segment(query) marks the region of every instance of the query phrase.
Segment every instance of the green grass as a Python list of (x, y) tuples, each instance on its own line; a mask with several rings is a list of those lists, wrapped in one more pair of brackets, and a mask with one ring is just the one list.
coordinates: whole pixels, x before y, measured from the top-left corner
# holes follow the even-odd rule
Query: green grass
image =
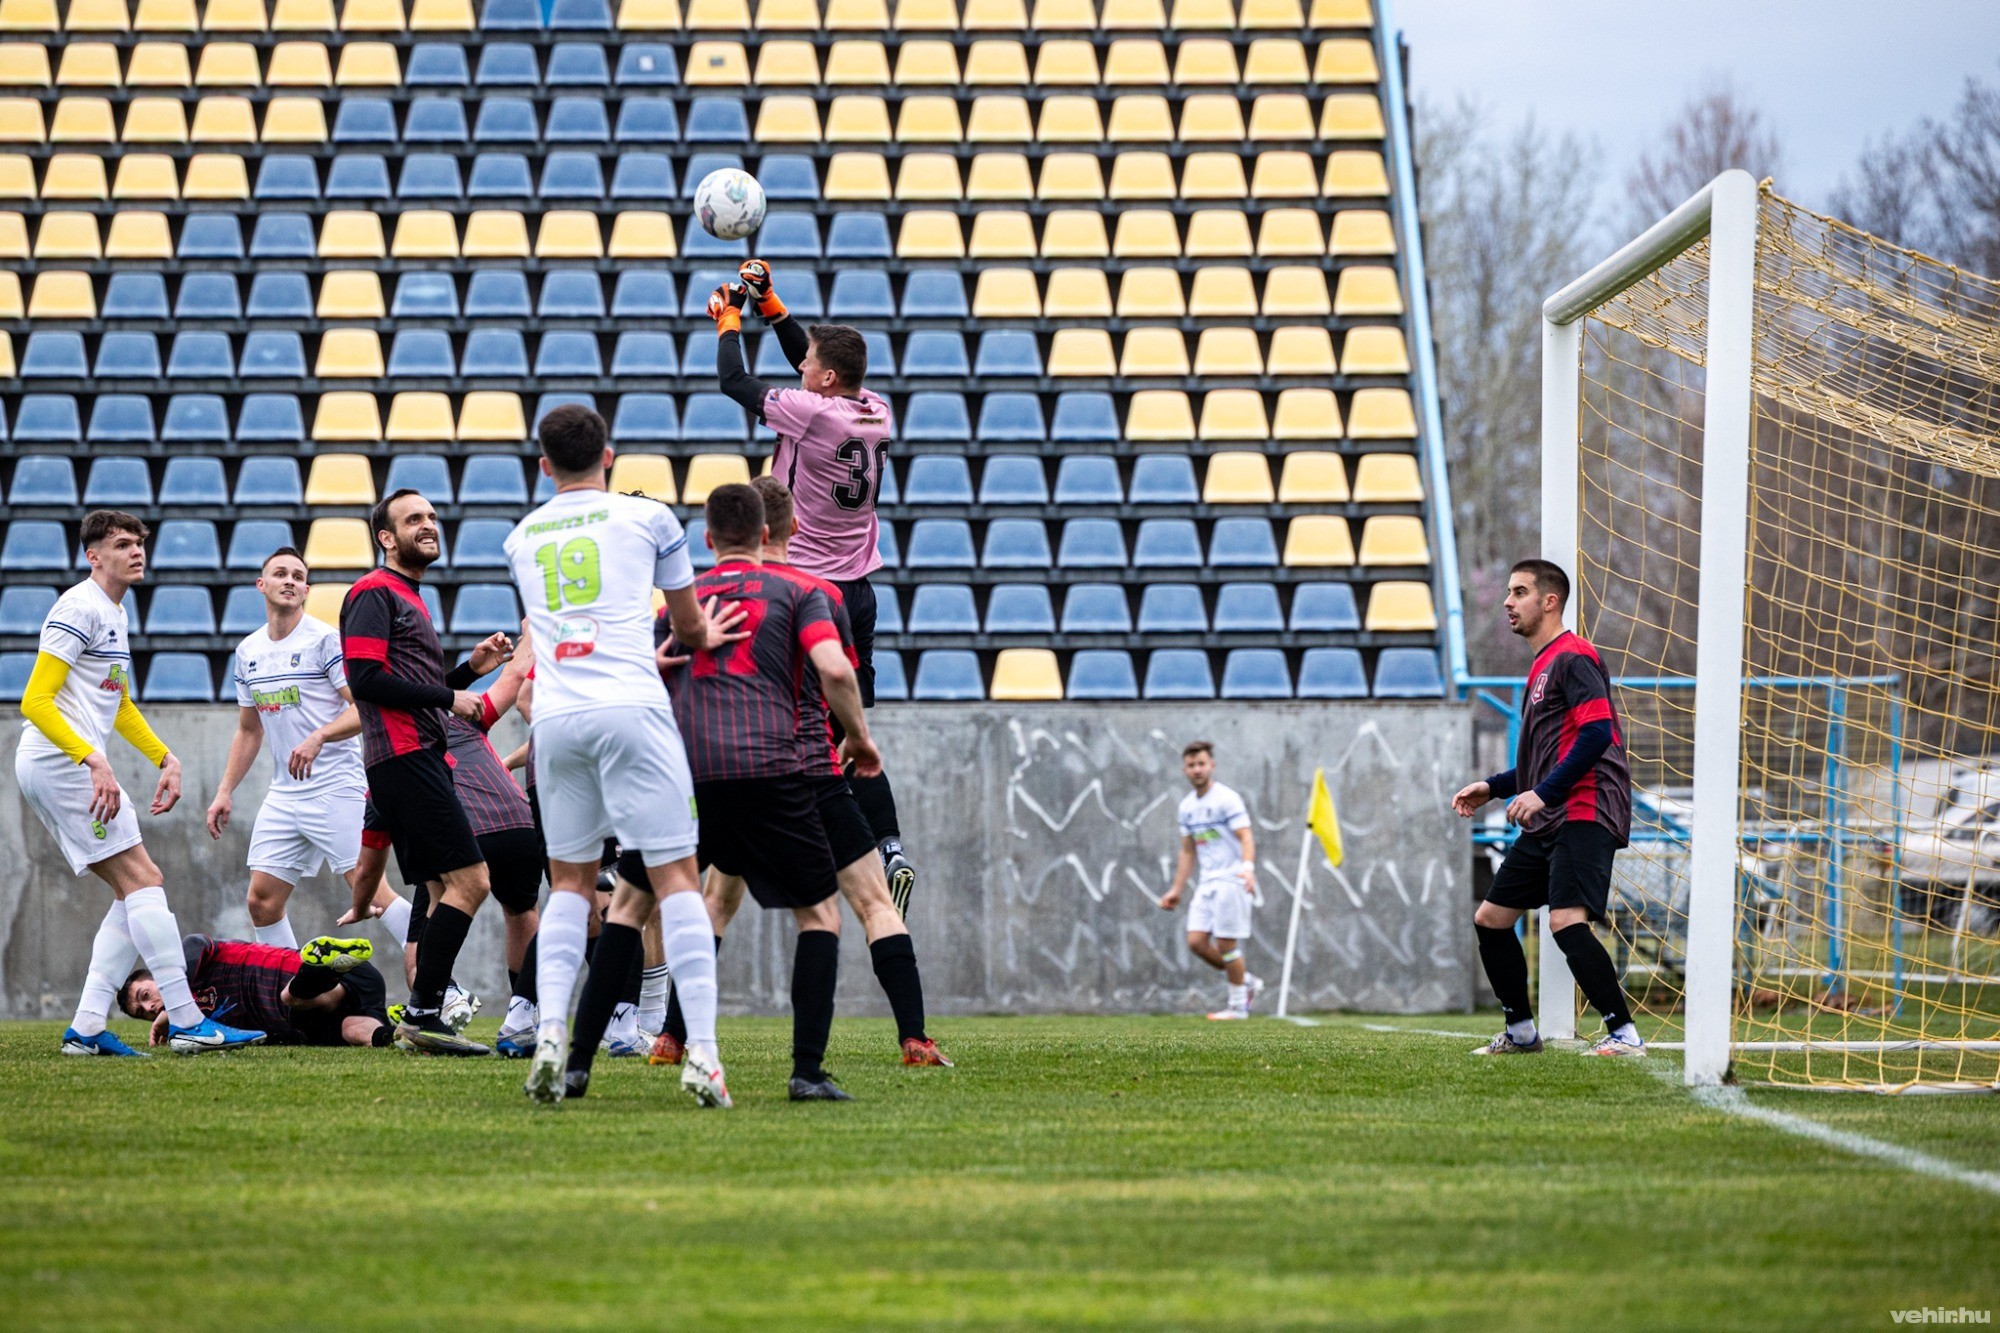
[[(1468, 1039), (1372, 1031), (1351, 1017), (1316, 1027), (1161, 1018), (944, 1020), (936, 1026), (958, 1070), (902, 1070), (883, 1022), (841, 1021), (830, 1061), (858, 1102), (791, 1106), (783, 1098), (787, 1025), (759, 1019), (724, 1023), (735, 1112), (696, 1112), (669, 1071), (603, 1061), (590, 1099), (553, 1115), (530, 1112), (515, 1062), (422, 1060), (386, 1051), (254, 1051), (227, 1058), (81, 1061), (55, 1055), (58, 1024), (0, 1024), (0, 1329), (166, 1328), (1012, 1327), (1785, 1328), (1890, 1327), (1892, 1308), (2000, 1305), (2000, 1199), (1708, 1111), (1636, 1061), (1467, 1058)], [(1986, 1098), (1889, 1099), (1755, 1092), (1753, 1100), (1991, 1171), (2000, 1168), (2000, 1106)], [(1487, 1032), (1491, 1019), (1382, 1020), (1391, 1026)]]

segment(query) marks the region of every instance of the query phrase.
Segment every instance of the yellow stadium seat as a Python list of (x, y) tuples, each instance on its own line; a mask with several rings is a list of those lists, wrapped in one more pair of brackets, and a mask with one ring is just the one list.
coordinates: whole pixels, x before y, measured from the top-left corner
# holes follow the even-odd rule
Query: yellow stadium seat
[[(1372, 42), (1366, 39), (1336, 38), (1321, 42), (1311, 73), (1311, 81), (1323, 84), (1373, 84), (1379, 81), (1380, 75)], [(1301, 75), (1298, 79), (1285, 81), (1306, 82), (1303, 72), (1303, 53), (1301, 49), (1299, 56)]]
[[(845, 39), (833, 42), (827, 53), (824, 80), (829, 85), (879, 87), (893, 82), (886, 50), (881, 42), (867, 39)], [(933, 82), (956, 83), (955, 56), (949, 43), (913, 43), (906, 43), (899, 60), (907, 57), (911, 47), (919, 45), (942, 45), (953, 60), (951, 77), (940, 80), (894, 79), (898, 83)]]
[(1348, 139), (1379, 140), (1385, 136), (1386, 130), (1379, 100), (1372, 94), (1332, 94), (1324, 101), (1319, 126), (1319, 137), (1330, 140)]
[(1255, 288), (1248, 268), (1209, 264), (1197, 270), (1193, 277), (1189, 297), (1189, 313), (1197, 317), (1253, 316), (1258, 313)]
[(55, 0), (0, 0), (0, 31), (17, 32), (58, 31), (59, 23)]
[(1113, 310), (1108, 278), (1103, 269), (1066, 267), (1055, 270), (1050, 274), (1044, 308), (1046, 318), (1109, 318)]
[(1092, 0), (1035, 0), (1029, 26), (1038, 31), (1089, 31), (1097, 28), (1097, 16)]
[(1184, 199), (1242, 199), (1251, 191), (1244, 177), (1242, 158), (1234, 152), (1199, 151), (1188, 154), (1183, 165), (1180, 197)]
[(322, 333), (314, 373), (319, 378), (380, 378), (386, 373), (379, 338), (373, 329), (333, 329)]
[(208, 0), (202, 22), (205, 31), (262, 32), (269, 28), (264, 0)]
[[(891, 27), (886, 0), (828, 0), (824, 22), (826, 29), (834, 31), (882, 31)], [(898, 27), (912, 26), (899, 20), (893, 26)], [(955, 21), (943, 26), (955, 26)]]
[(111, 195), (115, 199), (177, 199), (179, 195), (179, 182), (173, 158), (164, 154), (128, 153), (120, 159)]
[[(759, 49), (754, 80), (759, 87), (773, 87), (815, 85), (820, 81), (821, 73), (816, 49), (812, 42), (786, 39), (763, 42)], [(692, 68), (694, 62), (691, 55), (689, 83), (693, 83)], [(695, 43), (698, 48), (710, 43)]]
[[(457, 258), (459, 254), (459, 238), (454, 216), (449, 212), (438, 210), (409, 210), (398, 217), (390, 252), (395, 258)], [(325, 254), (323, 233), (321, 254)], [(378, 236), (380, 223), (378, 218), (376, 224)]]
[(1285, 455), (1278, 491), (1279, 503), (1348, 503), (1350, 495), (1344, 460), (1339, 454), (1327, 451), (1298, 451)]
[(1355, 552), (1347, 519), (1334, 515), (1303, 515), (1293, 518), (1289, 523), (1282, 555), (1283, 564), (1292, 567), (1349, 567), (1355, 563)]
[(271, 31), (321, 31), (330, 32), (336, 30), (336, 20), (332, 0), (273, 0), (271, 15)]
[(1362, 456), (1358, 466), (1354, 489), (1354, 500), (1365, 503), (1421, 503), (1424, 498), (1424, 489), (1416, 457), (1410, 454), (1390, 453), (1370, 453)]
[(1058, 330), (1051, 337), (1047, 367), (1048, 375), (1055, 377), (1107, 377), (1117, 373), (1110, 334), (1107, 330), (1088, 328), (1067, 328)]
[[(1190, 373), (1190, 365), (1184, 337), (1177, 328), (1141, 327), (1126, 331), (1117, 373), (1126, 377), (1149, 376), (1184, 376)], [(1205, 341), (1214, 330), (1205, 330), (1202, 336)]]
[(1316, 266), (1281, 265), (1271, 268), (1265, 276), (1262, 313), (1267, 316), (1325, 316), (1333, 313), (1333, 302), (1328, 292), (1324, 270)]
[(1194, 417), (1188, 395), (1182, 390), (1140, 390), (1130, 397), (1123, 432), (1129, 441), (1147, 442), (1192, 441), (1195, 437)]
[(1171, 268), (1135, 267), (1126, 270), (1120, 280), (1117, 314), (1120, 318), (1179, 318), (1187, 315), (1187, 303), (1179, 273)]
[(605, 255), (611, 258), (674, 258), (677, 253), (675, 237), (669, 216), (665, 212), (648, 210), (627, 210), (616, 215)]
[(23, 154), (0, 154), (0, 198), (13, 199), (33, 199), (37, 197), (37, 191), (33, 161)]
[(1038, 251), (1032, 224), (1027, 213), (1015, 210), (983, 209), (975, 214), (968, 244), (968, 255), (974, 258), (1034, 258)]
[(635, 491), (667, 504), (678, 503), (678, 495), (669, 459), (661, 455), (620, 453), (615, 456), (609, 479), (609, 490), (621, 494)]
[(1332, 312), (1344, 316), (1401, 315), (1404, 309), (1400, 289), (1393, 269), (1385, 266), (1351, 266), (1341, 270)]
[(129, 14), (125, 0), (69, 0), (65, 26), (68, 32), (120, 32), (129, 30)]
[[(323, 217), (317, 252), (321, 258), (382, 258), (386, 255), (381, 217), (371, 210), (332, 210)], [(403, 228), (416, 213), (404, 213), (400, 221), (397, 235), (400, 243)]]
[(172, 257), (173, 247), (167, 219), (163, 213), (146, 211), (122, 211), (113, 216), (105, 237), (104, 256), (110, 259), (167, 259)]
[(510, 210), (476, 210), (468, 217), (460, 249), (463, 257), (529, 257), (530, 249), (526, 219), (521, 213)]
[(1104, 258), (1109, 256), (1109, 246), (1102, 214), (1094, 210), (1060, 209), (1050, 212), (1045, 219), (1041, 251), (1044, 258)]
[(36, 98), (0, 98), (0, 142), (23, 143), (40, 143), (45, 141), (46, 134), (41, 104)]
[(812, 31), (820, 26), (819, 6), (814, 0), (759, 0), (756, 11), (755, 26), (759, 31)]
[(50, 157), (43, 180), (41, 194), (45, 200), (103, 200), (109, 195), (104, 159), (95, 154), (61, 153)]
[(470, 31), (477, 25), (471, 0), (411, 0), (408, 27), (413, 31)]
[(1242, 0), (1238, 16), (1238, 25), (1247, 29), (1294, 29), (1306, 26), (1306, 14), (1299, 0)]
[(1264, 440), (1269, 438), (1269, 425), (1262, 394), (1253, 389), (1216, 389), (1205, 395), (1199, 426), (1199, 437), (1205, 440), (1231, 441)]
[[(309, 505), (373, 505), (377, 497), (369, 460), (359, 454), (318, 454), (312, 459), (305, 490), (305, 502)], [(372, 394), (329, 394), (322, 397), (315, 423), (315, 439), (380, 439), (379, 420), (375, 422), (378, 428), (374, 434), (366, 436), (328, 436), (317, 433), (319, 426), (328, 415), (327, 400), (334, 398), (353, 398), (365, 400), (368, 418), (376, 418), (375, 400)]]
[(97, 259), (103, 255), (96, 217), (87, 213), (53, 211), (44, 214), (36, 236), (34, 257), (38, 259)]
[(52, 81), (50, 58), (48, 48), (37, 43), (19, 42), (0, 45), (0, 85), (12, 87), (48, 87)]
[(827, 112), (825, 136), (829, 142), (889, 142), (893, 136), (885, 100), (878, 96), (859, 94), (843, 94), (833, 98)]
[(342, 48), (335, 80), (337, 87), (396, 87), (402, 83), (402, 73), (395, 48), (390, 42), (348, 42)]
[(1267, 459), (1262, 453), (1245, 451), (1222, 451), (1211, 455), (1204, 479), (1202, 497), (1204, 504), (1267, 504), (1275, 501), (1275, 491)]
[(896, 137), (899, 142), (933, 142), (956, 143), (963, 139), (963, 130), (956, 100), (952, 96), (923, 94), (906, 97), (901, 106), (897, 120)]
[(1271, 375), (1334, 375), (1337, 371), (1330, 332), (1323, 327), (1285, 326), (1273, 330), (1266, 368)]
[(1394, 326), (1365, 326), (1350, 330), (1341, 351), (1341, 365), (1348, 375), (1397, 375), (1409, 373), (1410, 363), (1401, 329)]
[(1231, 0), (1175, 0), (1170, 23), (1173, 28), (1184, 30), (1211, 29), (1227, 29), (1235, 26), (1235, 15)]
[(1367, 28), (1373, 23), (1373, 15), (1369, 0), (1312, 0), (1308, 25), (1314, 28)]
[(950, 153), (930, 152), (917, 152), (904, 155), (899, 165), (895, 193), (896, 199), (910, 201), (956, 201), (966, 196), (956, 157)]
[(1097, 144), (1104, 140), (1105, 130), (1095, 98), (1087, 95), (1055, 94), (1043, 98), (1036, 137), (1042, 142), (1086, 143)]
[(977, 201), (998, 200), (1027, 200), (1034, 196), (1034, 184), (1026, 156), (1020, 153), (989, 151), (976, 154), (972, 161), (967, 180), (966, 198)]
[[(318, 442), (354, 443), (380, 441), (383, 437), (377, 400), (372, 393), (348, 390), (322, 394), (315, 412), (312, 438)], [(373, 478), (366, 459), (357, 455), (327, 454), (314, 458), (304, 496), (307, 504), (372, 504), (376, 499)]]
[(1094, 43), (1081, 39), (1057, 39), (1043, 42), (1038, 49), (1034, 72), (1034, 83), (1047, 86), (1094, 85), (1102, 80)]
[(200, 99), (195, 109), (190, 136), (192, 142), (220, 142), (254, 144), (258, 138), (251, 101), (247, 98), (238, 96), (208, 96)]
[(759, 107), (754, 136), (760, 141), (776, 143), (816, 143), (822, 138), (817, 104), (811, 95), (785, 95), (766, 96)]
[(1313, 81), (1303, 43), (1295, 37), (1265, 37), (1252, 40), (1244, 60), (1242, 80), (1252, 85), (1303, 84)]
[[(33, 319), (91, 319), (96, 317), (97, 308), (92, 280), (87, 273), (76, 271), (44, 271), (36, 276), (31, 297), (26, 308), (27, 317)], [(21, 317), (20, 277), (10, 271), (5, 276), (12, 281), (7, 303), (13, 318)]]
[(1350, 402), (1348, 434), (1352, 439), (1415, 439), (1416, 424), (1413, 406), (1407, 390), (1399, 388), (1363, 388), (1355, 391)]
[(1169, 104), (1164, 96), (1152, 94), (1125, 94), (1114, 98), (1109, 120), (1107, 138), (1112, 142), (1168, 142), (1174, 139), (1175, 131)]
[(320, 98), (312, 96), (278, 96), (271, 99), (266, 108), (263, 135), (264, 143), (319, 143), (327, 140), (325, 105)]
[(1199, 93), (1189, 95), (1182, 104), (1179, 137), (1183, 142), (1209, 142), (1242, 140), (1246, 133), (1240, 102), (1233, 94)]
[(0, 331), (0, 377), (14, 378), (18, 373), (10, 334)]
[(891, 184), (886, 162), (882, 155), (874, 153), (848, 151), (835, 153), (828, 162), (822, 193), (826, 200), (887, 200), (891, 198)]
[(528, 427), (520, 395), (510, 391), (474, 391), (466, 394), (461, 404), (456, 438), (462, 442), (519, 441), (528, 437)]
[(250, 196), (250, 183), (244, 159), (236, 154), (201, 153), (190, 157), (181, 196), (189, 200), (247, 200)]
[(982, 39), (972, 42), (966, 56), (963, 81), (969, 85), (994, 85), (1025, 86), (1032, 82), (1026, 51), (1021, 41), (1006, 39)]
[(982, 268), (978, 274), (971, 307), (975, 319), (1033, 319), (1042, 317), (1040, 293), (1032, 271), (1018, 268)]
[(683, 25), (683, 17), (678, 0), (620, 0), (617, 16), (617, 27), (621, 30), (655, 31), (680, 29)]
[[(87, 42), (70, 42), (64, 48), (55, 83), (61, 86), (119, 87), (122, 82), (118, 49), (111, 43)], [(37, 45), (29, 49), (43, 51)]]
[(141, 42), (133, 48), (126, 73), (126, 85), (132, 87), (185, 87), (191, 85), (192, 77), (187, 47), (177, 42)]
[(714, 489), (725, 484), (750, 484), (751, 476), (747, 461), (742, 454), (697, 454), (689, 461), (682, 490), (682, 503), (689, 505), (703, 504)]
[(965, 256), (965, 243), (958, 216), (953, 212), (941, 210), (912, 210), (904, 215), (897, 238), (897, 255), (902, 258), (959, 258)]
[(316, 308), (317, 316), (322, 319), (382, 319), (388, 317), (379, 277), (374, 271), (334, 270), (322, 276)]
[(1233, 85), (1239, 81), (1239, 70), (1233, 45), (1226, 39), (1214, 38), (1190, 38), (1180, 43), (1175, 63), (1173, 81), (1181, 85)]
[(1315, 134), (1310, 104), (1302, 94), (1264, 93), (1254, 99), (1246, 136), (1255, 141), (1307, 141), (1315, 138)]
[(1168, 27), (1167, 13), (1162, 0), (1102, 0), (1099, 26), (1105, 30), (1127, 30), (1158, 31)]
[(1422, 518), (1405, 515), (1377, 515), (1366, 519), (1363, 526), (1358, 558), (1358, 563), (1369, 566), (1394, 565), (1420, 565), (1429, 563), (1430, 555)]
[(124, 135), (124, 143), (182, 143), (188, 140), (189, 132), (183, 104), (177, 97), (139, 96), (131, 99), (126, 108)]
[(753, 28), (752, 16), (747, 0), (687, 0), (685, 26), (691, 30), (720, 30), (741, 31)]
[(0, 258), (25, 259), (29, 258), (29, 245), (25, 220), (22, 214), (15, 212), (0, 212)]
[(392, 442), (448, 442), (455, 438), (450, 399), (446, 394), (434, 392), (406, 391), (393, 395), (383, 438)]
[(367, 522), (358, 518), (320, 518), (313, 521), (309, 530), (304, 555), (308, 567), (314, 569), (371, 569), (376, 562)]
[(1333, 391), (1321, 388), (1288, 388), (1279, 392), (1274, 412), (1272, 438), (1283, 440), (1332, 440), (1340, 438), (1343, 432), (1338, 404)]
[(1202, 330), (1198, 340), (1193, 370), (1197, 376), (1252, 376), (1264, 373), (1264, 364), (1256, 333), (1248, 328), (1210, 327)]
[(323, 582), (315, 581), (309, 587), (303, 614), (330, 626), (338, 627), (344, 600), (353, 584), (346, 582)]
[(1310, 153), (1290, 151), (1265, 151), (1257, 154), (1249, 190), (1253, 198), (1311, 198), (1317, 192)]
[(1177, 187), (1171, 160), (1165, 152), (1120, 152), (1114, 159), (1109, 188), (1109, 197), (1115, 200), (1144, 199), (1168, 200), (1176, 197)]
[(955, 85), (960, 81), (957, 49), (951, 42), (937, 39), (917, 39), (903, 43), (898, 54), (895, 76), (895, 83), (908, 86)]
[(967, 139), (971, 142), (1028, 142), (1034, 137), (1029, 107), (1025, 97), (1002, 94), (983, 94), (974, 98), (967, 126)]
[(1341, 150), (1328, 155), (1321, 192), (1328, 197), (1386, 197), (1389, 193), (1389, 183), (1381, 154), (1363, 150)]
[(279, 43), (273, 48), (265, 80), (270, 86), (325, 87), (332, 85), (333, 72), (326, 44), (315, 41), (287, 41)]
[(1392, 580), (1374, 583), (1371, 588), (1363, 628), (1369, 632), (1431, 632), (1439, 628), (1429, 583)]
[[(15, 319), (23, 318), (25, 314), (19, 275), (11, 270), (0, 270), (0, 318)], [(90, 306), (94, 314), (94, 295)]]
[(1335, 214), (1329, 237), (1328, 253), (1337, 256), (1360, 255), (1393, 255), (1397, 250), (1391, 221), (1386, 211), (1350, 209)]
[(690, 44), (682, 82), (692, 86), (726, 86), (745, 85), (750, 82), (750, 68), (743, 43), (732, 40), (701, 40)]
[(211, 42), (203, 46), (193, 82), (200, 87), (257, 87), (263, 80), (255, 46), (246, 42)]
[(346, 31), (392, 32), (405, 30), (406, 18), (401, 0), (344, 0), (340, 15), (340, 29)]
[(1044, 648), (1006, 648), (997, 653), (989, 696), (993, 700), (1028, 701), (1059, 700), (1063, 698), (1063, 683), (1054, 651)]
[(63, 98), (58, 101), (49, 126), (49, 142), (87, 142), (110, 143), (115, 141), (112, 106), (107, 98), (77, 96)]
[(1163, 43), (1158, 38), (1117, 38), (1110, 43), (1105, 56), (1102, 81), (1108, 85), (1134, 85), (1163, 86), (1173, 81)]
[(1128, 209), (1120, 212), (1113, 243), (1113, 255), (1122, 258), (1177, 258), (1181, 252), (1179, 232), (1173, 214), (1165, 210), (1149, 209)]
[(1286, 208), (1266, 209), (1260, 220), (1255, 254), (1265, 257), (1318, 256), (1324, 252), (1325, 242), (1317, 213), (1312, 208)]
[(542, 216), (536, 238), (534, 254), (542, 258), (600, 258), (604, 256), (603, 236), (596, 214), (587, 210), (551, 210)]
[(980, 30), (1019, 31), (1028, 28), (1028, 13), (1024, 0), (965, 0), (961, 21), (962, 27), (969, 31)]
[(1190, 215), (1185, 253), (1192, 258), (1229, 257), (1248, 257), (1253, 252), (1247, 216), (1239, 209), (1210, 209), (1198, 209)]
[(1036, 196), (1045, 200), (1097, 200), (1105, 197), (1105, 184), (1098, 158), (1093, 152), (1054, 152), (1043, 158)]

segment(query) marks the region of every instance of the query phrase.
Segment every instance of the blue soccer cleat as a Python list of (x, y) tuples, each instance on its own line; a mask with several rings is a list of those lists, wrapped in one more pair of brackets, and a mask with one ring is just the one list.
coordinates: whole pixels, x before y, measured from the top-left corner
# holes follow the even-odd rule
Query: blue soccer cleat
[(497, 1036), (494, 1048), (495, 1052), (504, 1058), (515, 1059), (525, 1059), (533, 1056), (538, 1038), (538, 1030), (533, 1024), (516, 1029), (503, 1029)]
[(62, 1034), (61, 1054), (69, 1056), (101, 1056), (147, 1058), (147, 1053), (132, 1048), (107, 1029), (95, 1035), (86, 1037), (70, 1027)]
[(233, 1028), (205, 1017), (200, 1023), (192, 1026), (170, 1026), (169, 1031), (169, 1045), (176, 1053), (189, 1055), (238, 1049), (262, 1043), (266, 1038), (266, 1032)]

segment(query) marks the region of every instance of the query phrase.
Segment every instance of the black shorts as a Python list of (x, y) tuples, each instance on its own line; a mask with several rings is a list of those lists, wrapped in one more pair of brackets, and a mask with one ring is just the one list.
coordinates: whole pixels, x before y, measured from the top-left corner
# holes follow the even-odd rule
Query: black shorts
[(382, 761), (367, 768), (370, 801), (390, 835), (405, 883), (410, 886), (440, 880), (443, 874), (479, 864), (483, 859), (476, 839), (458, 799), (451, 770), (442, 751), (423, 749)]
[(1583, 908), (1600, 924), (1606, 919), (1614, 856), (1621, 843), (1614, 833), (1594, 821), (1570, 821), (1539, 833), (1522, 832), (1497, 869), (1485, 900), (1500, 907), (1523, 911), (1536, 908)]
[(340, 977), (340, 985), (345, 991), (339, 1004), (332, 1010), (292, 1010), (291, 1021), (308, 1046), (346, 1046), (341, 1029), (344, 1018), (357, 1016), (373, 1018), (384, 1025), (388, 1023), (385, 981), (380, 971), (371, 962), (361, 962)]
[(536, 829), (518, 828), (480, 835), (477, 843), (488, 868), (492, 896), (509, 915), (517, 915), (534, 909), (538, 902), (547, 859), (541, 838)]
[(875, 702), (875, 671), (872, 661), (877, 617), (877, 597), (871, 582), (865, 577), (857, 580), (831, 580), (840, 591), (849, 620), (858, 662), (857, 674), (863, 706), (872, 707)]
[(814, 782), (801, 774), (776, 777), (694, 783), (700, 827), (698, 861), (744, 879), (758, 905), (768, 909), (811, 907), (837, 893), (837, 869), (820, 816)]
[(877, 855), (877, 843), (871, 827), (845, 778), (833, 775), (813, 779), (818, 812), (836, 868), (843, 869), (865, 856)]

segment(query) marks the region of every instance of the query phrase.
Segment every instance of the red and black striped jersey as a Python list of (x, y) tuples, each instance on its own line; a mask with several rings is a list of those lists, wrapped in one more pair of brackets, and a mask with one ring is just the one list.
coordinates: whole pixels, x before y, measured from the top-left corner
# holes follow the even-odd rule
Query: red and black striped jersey
[[(350, 684), (361, 717), (365, 764), (370, 766), (423, 748), (443, 750), (449, 697), (443, 653), (434, 625), (416, 582), (384, 566), (371, 571), (353, 584), (343, 603), (340, 619), (343, 653), (349, 666)], [(367, 701), (355, 669), (359, 663), (375, 662), (390, 676), (413, 685), (432, 687), (445, 696), (442, 706), (403, 708)]]
[(1566, 631), (1541, 650), (1529, 672), (1527, 695), (1523, 705), (1516, 766), (1517, 790), (1529, 791), (1548, 777), (1576, 741), (1579, 730), (1594, 721), (1610, 723), (1611, 744), (1561, 801), (1550, 805), (1523, 826), (1529, 832), (1543, 832), (1567, 821), (1598, 822), (1623, 842), (1629, 839), (1631, 816), (1631, 782), (1619, 719), (1611, 695), (1609, 678), (1595, 649), (1577, 634)]
[(447, 719), (447, 752), (457, 796), (476, 837), (534, 826), (531, 805), (482, 731), (454, 714)]
[(291, 1023), (291, 1009), (282, 994), (298, 971), (302, 960), (298, 951), (265, 944), (215, 939), (197, 934), (183, 937), (186, 975), (196, 1002), (204, 1013), (234, 1027), (263, 1030), (272, 1044), (303, 1044), (306, 1037)]
[[(824, 748), (832, 772), (837, 775), (842, 771), (833, 734), (833, 720), (817, 670), (808, 659), (802, 681), (799, 736), (801, 752), (812, 766), (817, 766), (817, 754)], [(784, 563), (767, 561), (763, 567), (782, 577), (790, 578), (821, 594), (827, 599), (843, 651), (850, 665), (859, 667), (859, 657), (843, 595), (837, 584)]]

